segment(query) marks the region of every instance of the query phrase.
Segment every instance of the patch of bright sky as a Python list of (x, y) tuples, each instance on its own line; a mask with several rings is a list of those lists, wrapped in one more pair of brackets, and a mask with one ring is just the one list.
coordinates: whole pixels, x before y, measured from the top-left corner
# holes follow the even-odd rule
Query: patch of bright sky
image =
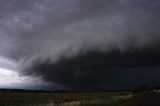
[(1, 87), (8, 86), (12, 86), (13, 83), (20, 83), (21, 81), (18, 75), (19, 74), (13, 71), (8, 69), (0, 68), (0, 85)]
[[(28, 76), (21, 76), (18, 72), (18, 70), (16, 70), (17, 64), (16, 62), (12, 60), (1, 56), (0, 59), (0, 88), (27, 88), (25, 87), (30, 88), (31, 86), (31, 88), (35, 86), (32, 84), (36, 82), (37, 85), (41, 85), (44, 83), (38, 78), (32, 78)], [(5, 68), (4, 66), (5, 64)]]

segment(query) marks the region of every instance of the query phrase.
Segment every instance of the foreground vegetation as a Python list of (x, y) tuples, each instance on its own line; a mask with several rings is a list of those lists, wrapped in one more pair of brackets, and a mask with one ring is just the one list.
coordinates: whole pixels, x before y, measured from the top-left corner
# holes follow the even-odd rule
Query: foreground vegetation
[(136, 95), (135, 93), (127, 92), (96, 92), (74, 93), (29, 93), (15, 92), (9, 93), (4, 92), (0, 93), (0, 106), (115, 106), (131, 99)]

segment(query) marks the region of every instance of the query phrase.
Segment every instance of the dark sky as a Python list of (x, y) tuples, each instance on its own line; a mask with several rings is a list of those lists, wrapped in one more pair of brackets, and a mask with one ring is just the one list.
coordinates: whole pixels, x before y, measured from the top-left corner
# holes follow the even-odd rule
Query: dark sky
[(93, 89), (123, 89), (136, 88), (142, 86), (153, 87), (160, 86), (160, 42), (160, 0), (1, 0), (0, 3), (0, 78), (0, 87), (29, 88), (62, 89), (79, 89), (77, 90), (86, 89), (88, 90)]

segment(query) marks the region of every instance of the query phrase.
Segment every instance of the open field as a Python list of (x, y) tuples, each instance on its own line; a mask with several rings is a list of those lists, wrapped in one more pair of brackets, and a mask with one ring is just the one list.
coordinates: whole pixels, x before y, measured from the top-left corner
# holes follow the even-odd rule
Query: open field
[(69, 93), (32, 93), (14, 92), (9, 93), (3, 92), (1, 92), (0, 95), (0, 106), (116, 106), (131, 99), (135, 97), (136, 95), (135, 93), (127, 92), (93, 92)]

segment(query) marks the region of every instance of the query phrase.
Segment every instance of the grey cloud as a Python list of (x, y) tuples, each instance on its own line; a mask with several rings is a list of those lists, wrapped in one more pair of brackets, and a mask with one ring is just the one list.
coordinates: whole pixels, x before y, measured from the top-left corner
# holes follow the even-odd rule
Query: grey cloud
[[(144, 65), (141, 63), (136, 64), (140, 59), (134, 60), (134, 55), (141, 56), (145, 55), (145, 52), (139, 52), (138, 50), (146, 51), (144, 48), (152, 47), (158, 54), (159, 52), (158, 48), (160, 39), (159, 37), (160, 17), (159, 13), (160, 11), (160, 2), (157, 0), (86, 0), (69, 0), (71, 1), (63, 0), (33, 0), (35, 1), (18, 0), (6, 1), (2, 0), (0, 8), (1, 17), (0, 18), (0, 32), (1, 30), (0, 39), (0, 55), (9, 57), (17, 61), (18, 67), (21, 71), (21, 74), (30, 75), (43, 76), (44, 80), (71, 88), (81, 88), (83, 84), (86, 85), (91, 82), (91, 87), (100, 86), (104, 86), (103, 83), (107, 85), (114, 80), (111, 73), (116, 76), (116, 73), (131, 72), (135, 72), (129, 70), (150, 70), (154, 67), (155, 71), (159, 66), (158, 62), (151, 61), (155, 66), (150, 66), (150, 63)], [(120, 62), (114, 63), (112, 67), (96, 67), (87, 69), (87, 73), (77, 73), (78, 68), (74, 70), (75, 66), (81, 67), (81, 63), (76, 65), (71, 61), (81, 57), (85, 58), (93, 54), (89, 51), (95, 51), (100, 53), (96, 59), (92, 56), (94, 62), (90, 66), (99, 65), (96, 61), (104, 58), (100, 57), (105, 53), (104, 57), (109, 56), (109, 54), (114, 48), (127, 55), (128, 51), (132, 51), (136, 50), (135, 54), (125, 59), (131, 59), (130, 65), (134, 65), (128, 69), (122, 67), (128, 63), (123, 61), (121, 54), (117, 54), (120, 58)], [(87, 67), (90, 62), (84, 59), (82, 67)], [(72, 82), (74, 74), (78, 75), (78, 82)], [(115, 64), (119, 64), (118, 66), (120, 71), (115, 71), (114, 66), (116, 68)], [(104, 60), (104, 65), (112, 64), (108, 61)], [(142, 66), (137, 69), (138, 64)], [(139, 71), (135, 71), (136, 76)], [(111, 71), (105, 71), (106, 68)], [(112, 57), (110, 61), (114, 61)], [(102, 79), (98, 77), (102, 75)], [(157, 58), (160, 55), (156, 54)], [(47, 71), (44, 71), (44, 66)], [(91, 80), (86, 78), (91, 77)], [(147, 51), (148, 54), (151, 49)], [(108, 76), (106, 79), (104, 75)], [(65, 62), (62, 61), (63, 57)], [(118, 58), (114, 60), (118, 61)], [(99, 70), (103, 68), (101, 72)], [(54, 74), (57, 74), (57, 78)]]
[(121, 89), (134, 88), (140, 86), (147, 86), (149, 87), (158, 86), (160, 80), (157, 74), (159, 69), (159, 62), (160, 57), (159, 55), (160, 51), (152, 47), (150, 48), (147, 47), (139, 50), (135, 48), (132, 48), (124, 52), (122, 52), (116, 49), (114, 49), (109, 52), (102, 52), (92, 51), (82, 54), (80, 54), (72, 58), (64, 57), (65, 55), (58, 60), (54, 64), (50, 58), (44, 61), (37, 60), (29, 67), (28, 67), (24, 70), (24, 74), (27, 75), (35, 76), (36, 75), (41, 76), (41, 78), (48, 82), (52, 83), (53, 82), (60, 86), (62, 86), (66, 89)]

